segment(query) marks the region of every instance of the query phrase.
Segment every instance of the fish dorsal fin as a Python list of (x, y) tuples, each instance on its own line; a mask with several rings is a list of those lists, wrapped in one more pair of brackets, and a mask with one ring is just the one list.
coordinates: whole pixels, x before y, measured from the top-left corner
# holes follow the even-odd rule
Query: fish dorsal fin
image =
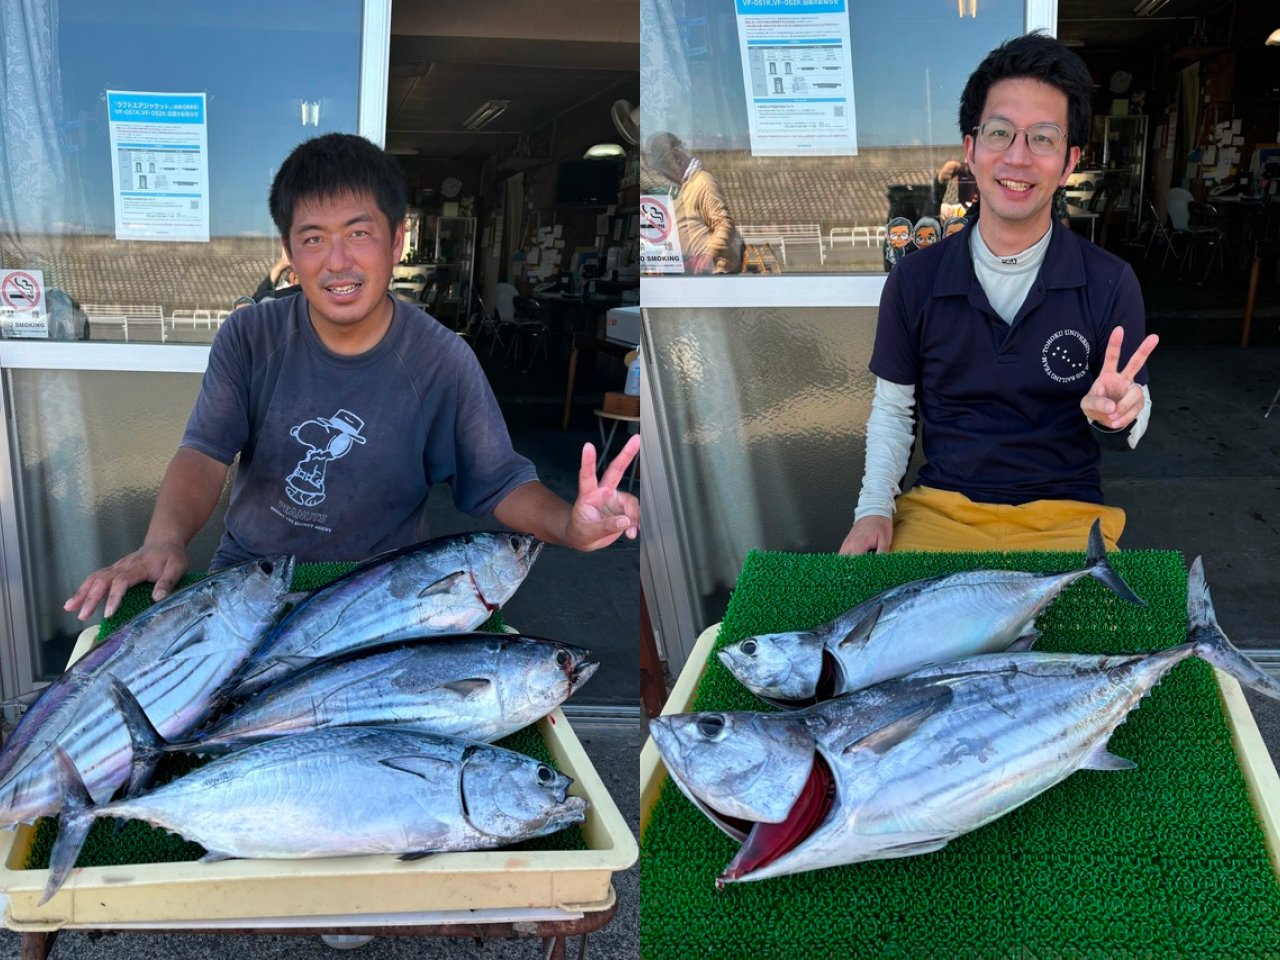
[(953, 694), (949, 687), (944, 686), (937, 689), (935, 696), (906, 713), (854, 742), (845, 746), (843, 752), (849, 754), (855, 751), (868, 751), (877, 755), (882, 755), (914, 734), (924, 722), (950, 704)]
[(457, 778), (457, 771), (455, 762), (418, 755), (407, 755), (395, 757), (387, 757), (377, 761), (383, 766), (419, 777), (431, 783), (447, 782)]
[(866, 644), (877, 623), (884, 608), (883, 603), (876, 603), (867, 610), (865, 615), (852, 630), (834, 644), (833, 647), (842, 649)]
[(424, 598), (452, 593), (470, 581), (470, 571), (462, 570), (447, 575), (431, 583), (419, 592), (419, 597)]

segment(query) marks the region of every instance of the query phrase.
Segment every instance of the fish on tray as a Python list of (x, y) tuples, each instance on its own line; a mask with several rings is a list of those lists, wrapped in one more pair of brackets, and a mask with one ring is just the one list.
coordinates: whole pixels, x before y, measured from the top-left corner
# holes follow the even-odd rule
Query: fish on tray
[(294, 567), (293, 557), (281, 556), (250, 561), (219, 571), (172, 595), (127, 622), (49, 685), (24, 715), (0, 753), (0, 828), (56, 813), (61, 802), (52, 747), (56, 744), (70, 756), (92, 797), (106, 801), (125, 783), (131, 768), (130, 738), (106, 690), (113, 683), (123, 684), (163, 736), (182, 739), (207, 720), (218, 704), (216, 692), (221, 690), (285, 609)]
[(927, 853), (1006, 814), (1081, 769), (1124, 770), (1134, 764), (1107, 751), (1110, 735), (1174, 665), (1191, 656), (1206, 660), (1256, 690), (1280, 700), (1280, 685), (1234, 648), (1218, 625), (1198, 557), (1188, 577), (1188, 642), (1158, 653), (1112, 656), (1030, 652), (984, 654), (929, 668), (801, 710), (782, 714), (712, 713), (664, 716), (652, 722), (651, 733), (668, 770), (681, 791), (742, 846), (716, 883), (752, 881), (844, 864)]
[(233, 698), (241, 700), (294, 671), (313, 665), (315, 661), (367, 646), (431, 634), (465, 633), (476, 629), (511, 597), (526, 577), (543, 544), (525, 533), (479, 532), (438, 538), (380, 555), (357, 566), (325, 586), (305, 596), (274, 629), (242, 669)]
[[(281, 738), (246, 747), (142, 795), (94, 806), (71, 759), (60, 747), (54, 749), (61, 784), (66, 794), (42, 904), (55, 894), (69, 874), (93, 822), (100, 817), (135, 819), (168, 829), (205, 847), (207, 860), (234, 858), (292, 859), (386, 853), (407, 860), (435, 852), (489, 849), (552, 833), (584, 820), (587, 800), (567, 793), (572, 780), (542, 763), (509, 750), (462, 739), (375, 727), (351, 727)], [(128, 691), (116, 686), (109, 693), (140, 740), (155, 736)]]
[(593, 675), (598, 666), (585, 649), (558, 642), (510, 634), (474, 633), (403, 641), (393, 646), (359, 650), (343, 657), (325, 660), (272, 685), (186, 743), (171, 744), (167, 749), (216, 753), (266, 739), (340, 726), (385, 726), (491, 742), (538, 721), (564, 702)]
[(1097, 520), (1089, 533), (1086, 566), (1077, 570), (1043, 573), (997, 570), (976, 570), (922, 579), (888, 589), (814, 629), (748, 637), (722, 648), (717, 655), (726, 668), (758, 697), (783, 708), (799, 707), (847, 693), (932, 665), (976, 654), (1029, 648), (1039, 636), (1033, 623), (1066, 587), (1082, 577), (1093, 576), (1131, 604), (1146, 606), (1109, 565)]

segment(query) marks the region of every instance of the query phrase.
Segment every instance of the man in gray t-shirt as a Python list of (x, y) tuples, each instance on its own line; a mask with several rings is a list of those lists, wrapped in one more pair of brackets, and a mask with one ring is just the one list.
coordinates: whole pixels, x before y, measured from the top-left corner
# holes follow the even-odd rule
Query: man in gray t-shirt
[(218, 568), (256, 556), (287, 552), (304, 561), (358, 560), (426, 538), (426, 499), (433, 484), (448, 482), (460, 510), (496, 520), (550, 543), (591, 551), (638, 532), (639, 501), (616, 488), (640, 445), (635, 436), (597, 480), (595, 447), (584, 446), (577, 499), (571, 505), (539, 483), (532, 463), (514, 452), (503, 420), (473, 353), (454, 333), (386, 292), (404, 240), (405, 195), (401, 172), (390, 157), (362, 137), (332, 133), (299, 145), (281, 167), (271, 188), (270, 207), (304, 294), (234, 311), (215, 338), (203, 384), (178, 450), (166, 472), (142, 547), (88, 577), (64, 608), (86, 619), (101, 602), (109, 617), (129, 586), (151, 580), (157, 601), (167, 595), (188, 567), (187, 545), (212, 514), (234, 459), (240, 456), (222, 540), (211, 567)]

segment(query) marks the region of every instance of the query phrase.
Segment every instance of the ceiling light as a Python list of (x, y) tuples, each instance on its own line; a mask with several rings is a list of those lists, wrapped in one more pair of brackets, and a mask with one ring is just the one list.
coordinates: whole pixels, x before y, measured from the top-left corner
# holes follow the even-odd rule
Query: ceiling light
[(1152, 16), (1167, 4), (1170, 0), (1142, 0), (1134, 7), (1134, 13), (1138, 16)]
[(470, 131), (479, 130), (494, 120), (504, 112), (510, 104), (511, 100), (489, 100), (484, 103), (463, 122), (462, 129)]
[(415, 156), (420, 152), (417, 148), (408, 146), (394, 146), (387, 148), (387, 152), (392, 155)]
[(1265, 43), (1265, 45), (1280, 46), (1280, 27), (1271, 33)]
[(625, 150), (621, 145), (614, 143), (599, 143), (593, 145), (587, 149), (583, 156), (584, 159), (594, 159), (621, 156), (625, 154)]

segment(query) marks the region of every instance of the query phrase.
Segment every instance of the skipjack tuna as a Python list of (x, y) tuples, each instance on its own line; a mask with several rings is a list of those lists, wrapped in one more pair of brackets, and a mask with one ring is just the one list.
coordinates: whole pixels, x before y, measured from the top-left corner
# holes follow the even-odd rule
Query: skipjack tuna
[(799, 711), (784, 714), (712, 713), (660, 717), (652, 723), (653, 738), (674, 781), (715, 823), (743, 844), (716, 883), (759, 880), (854, 862), (929, 853), (1007, 813), (1081, 769), (1120, 770), (1135, 766), (1106, 749), (1112, 732), (1175, 664), (1193, 655), (1208, 661), (1256, 690), (1280, 700), (1280, 685), (1238, 652), (1218, 627), (1198, 557), (1189, 575), (1188, 642), (1158, 653), (1114, 656), (1027, 652), (981, 655), (930, 668)]
[(931, 665), (981, 653), (1030, 648), (1039, 635), (1033, 622), (1069, 584), (1085, 576), (1093, 576), (1130, 603), (1145, 606), (1109, 565), (1097, 520), (1090, 530), (1085, 568), (1050, 574), (999, 570), (970, 571), (915, 581), (886, 590), (812, 630), (768, 634), (746, 638), (723, 648), (718, 655), (725, 667), (755, 695), (784, 708), (802, 706), (853, 691)]
[(184, 744), (172, 744), (169, 749), (215, 753), (260, 740), (340, 726), (387, 726), (491, 742), (537, 721), (560, 705), (592, 676), (598, 666), (584, 649), (553, 641), (508, 634), (475, 633), (453, 636), (424, 638), (360, 651), (319, 663), (256, 694), (251, 700)]
[[(488, 849), (555, 832), (585, 819), (586, 799), (566, 795), (572, 780), (531, 758), (486, 744), (454, 738), (373, 727), (351, 727), (266, 741), (220, 758), (142, 796), (93, 806), (69, 755), (55, 747), (60, 779), (67, 793), (42, 904), (54, 895), (68, 876), (91, 825), (99, 816), (135, 819), (171, 830), (206, 847), (205, 861), (237, 857), (283, 859), (390, 853), (406, 860), (434, 852)], [(141, 739), (155, 736), (126, 690), (115, 688), (111, 694)]]
[(289, 674), (322, 659), (370, 645), (431, 634), (461, 633), (476, 629), (517, 591), (543, 546), (531, 535), (501, 532), (480, 532), (436, 539), (384, 554), (362, 563), (329, 584), (307, 595), (273, 630), (243, 669), (234, 696), (240, 700)]
[(8, 826), (58, 812), (61, 799), (56, 780), (52, 746), (58, 744), (73, 760), (92, 796), (105, 802), (130, 775), (130, 737), (106, 690), (110, 684), (123, 683), (164, 737), (183, 738), (210, 716), (218, 704), (215, 692), (223, 687), (286, 607), (294, 566), (293, 558), (284, 556), (251, 561), (220, 571), (164, 599), (122, 626), (49, 685), (23, 717), (0, 754), (0, 826)]

